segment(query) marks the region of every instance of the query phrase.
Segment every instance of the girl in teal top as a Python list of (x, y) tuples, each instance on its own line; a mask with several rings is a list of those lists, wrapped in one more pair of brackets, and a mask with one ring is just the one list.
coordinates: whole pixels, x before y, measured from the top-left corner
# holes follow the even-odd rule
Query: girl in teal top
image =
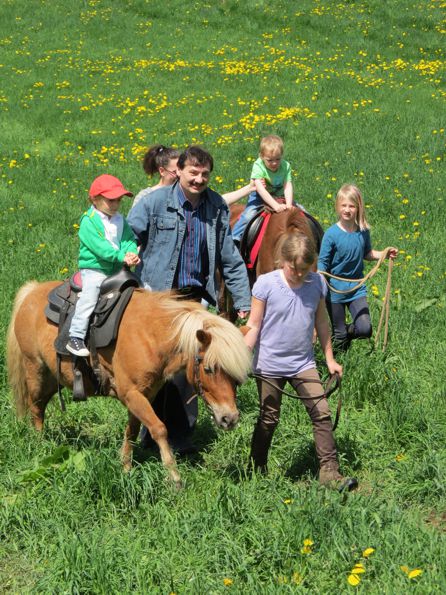
[[(349, 347), (351, 340), (357, 338), (370, 338), (372, 331), (369, 309), (366, 298), (367, 292), (365, 284), (353, 291), (347, 291), (357, 285), (358, 281), (350, 281), (346, 279), (361, 279), (364, 275), (364, 260), (378, 260), (383, 253), (372, 249), (368, 221), (367, 223), (362, 196), (360, 191), (355, 185), (347, 184), (341, 187), (336, 198), (336, 211), (339, 217), (338, 222), (329, 228), (323, 236), (318, 263), (318, 270), (342, 277), (347, 280), (330, 279), (330, 284), (335, 290), (347, 292), (340, 294), (330, 290), (328, 302), (328, 308), (333, 328), (334, 338), (338, 347), (345, 350)], [(395, 248), (391, 248), (388, 254), (389, 258), (395, 258), (399, 251)], [(347, 325), (346, 320), (346, 307), (350, 312), (353, 322)]]

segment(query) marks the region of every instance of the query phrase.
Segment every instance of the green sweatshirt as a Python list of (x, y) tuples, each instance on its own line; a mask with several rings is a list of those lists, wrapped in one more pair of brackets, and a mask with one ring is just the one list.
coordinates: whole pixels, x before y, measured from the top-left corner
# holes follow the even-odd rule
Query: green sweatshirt
[(91, 269), (97, 269), (107, 275), (111, 275), (119, 271), (122, 267), (125, 255), (129, 252), (138, 254), (136, 240), (132, 230), (124, 218), (123, 232), (121, 237), (119, 250), (115, 249), (111, 243), (107, 240), (103, 223), (100, 217), (92, 206), (82, 215), (79, 228), (80, 248), (78, 264), (80, 269), (90, 268)]

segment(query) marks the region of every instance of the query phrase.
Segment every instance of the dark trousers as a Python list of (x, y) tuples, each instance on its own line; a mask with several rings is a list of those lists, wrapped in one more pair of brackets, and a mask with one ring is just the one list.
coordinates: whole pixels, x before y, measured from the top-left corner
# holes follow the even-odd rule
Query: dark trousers
[[(192, 433), (197, 421), (198, 415), (198, 402), (196, 398), (191, 400), (194, 390), (192, 386), (187, 383), (185, 372), (179, 372), (159, 390), (153, 402), (151, 403), (155, 413), (158, 417), (165, 425), (167, 429), (169, 438), (172, 442), (177, 442)], [(178, 290), (182, 299), (200, 302), (203, 299), (210, 299), (208, 295), (202, 288), (196, 287), (189, 287)], [(144, 426), (141, 433), (141, 438), (147, 446), (151, 444), (147, 429)]]
[(292, 378), (267, 378), (268, 382), (261, 379), (256, 379), (260, 402), (260, 412), (252, 437), (251, 452), (250, 456), (255, 468), (262, 469), (266, 468), (269, 449), (272, 441), (274, 432), (279, 422), (282, 399), (281, 389), (283, 389), (287, 381), (292, 385), (298, 395), (306, 397), (316, 397), (302, 400), (312, 422), (317, 458), (321, 467), (328, 464), (333, 468), (338, 468), (336, 447), (333, 434), (331, 416), (327, 397), (319, 398), (323, 393), (323, 388), (316, 369), (309, 369)]
[[(370, 314), (367, 302), (365, 296), (349, 302), (341, 303), (333, 303), (327, 299), (327, 308), (330, 318), (333, 330), (333, 338), (337, 345), (347, 347), (352, 339), (357, 339), (370, 338), (372, 334), (372, 330)], [(352, 319), (352, 323), (347, 325), (346, 322), (346, 308), (349, 309)]]

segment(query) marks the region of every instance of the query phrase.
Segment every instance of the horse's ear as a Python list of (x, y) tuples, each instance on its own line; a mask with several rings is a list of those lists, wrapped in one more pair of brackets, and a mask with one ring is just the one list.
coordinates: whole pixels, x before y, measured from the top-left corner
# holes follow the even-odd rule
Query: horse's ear
[(211, 342), (211, 334), (201, 329), (200, 329), (196, 331), (196, 336), (198, 340), (202, 345), (205, 348), (207, 348)]
[(246, 325), (244, 325), (240, 327), (239, 328), (244, 337), (251, 329), (252, 328)]

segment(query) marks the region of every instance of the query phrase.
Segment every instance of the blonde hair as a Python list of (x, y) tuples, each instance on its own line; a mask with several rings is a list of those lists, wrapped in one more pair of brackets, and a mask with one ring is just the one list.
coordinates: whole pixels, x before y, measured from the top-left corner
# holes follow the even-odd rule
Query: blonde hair
[(312, 238), (299, 232), (293, 231), (282, 236), (278, 243), (275, 256), (275, 267), (278, 268), (282, 266), (285, 261), (293, 264), (296, 268), (298, 265), (298, 261), (302, 261), (308, 265), (312, 265), (315, 261), (317, 257), (317, 253), (315, 244)]
[(370, 229), (370, 225), (367, 221), (365, 211), (362, 195), (358, 187), (352, 184), (344, 184), (339, 190), (336, 196), (335, 208), (339, 215), (339, 209), (340, 203), (344, 200), (348, 200), (356, 206), (357, 210), (356, 220), (355, 221), (361, 231)]
[(284, 145), (283, 141), (279, 136), (275, 135), (269, 135), (262, 138), (260, 142), (260, 147), (259, 151), (261, 156), (265, 154), (266, 151), (270, 151), (274, 153), (280, 153), (282, 156), (284, 149)]

